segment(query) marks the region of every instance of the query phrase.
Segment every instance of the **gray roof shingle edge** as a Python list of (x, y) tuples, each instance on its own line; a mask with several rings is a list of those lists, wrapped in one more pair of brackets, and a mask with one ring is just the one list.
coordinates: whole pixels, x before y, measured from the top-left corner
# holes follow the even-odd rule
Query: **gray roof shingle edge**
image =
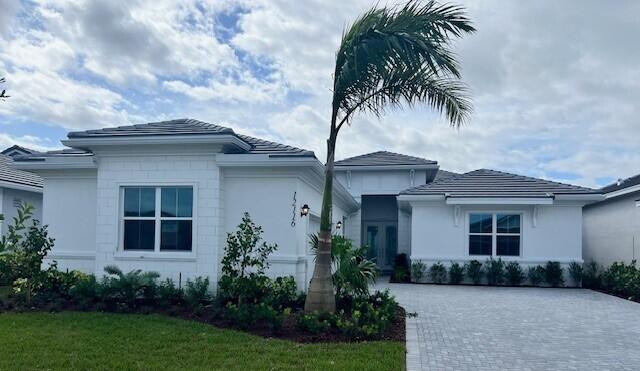
[(423, 158), (401, 154), (385, 151), (377, 151), (340, 160), (335, 162), (335, 166), (382, 166), (405, 165), (433, 165), (437, 164), (437, 161), (428, 160)]
[[(250, 145), (251, 149), (246, 154), (266, 154), (272, 156), (288, 156), (315, 157), (315, 152), (287, 145), (235, 133), (233, 129), (188, 118), (142, 124), (73, 132), (68, 133), (68, 139), (83, 138), (105, 138), (147, 136), (188, 135), (233, 135)], [(23, 161), (42, 159), (46, 157), (76, 155), (91, 155), (91, 152), (78, 149), (67, 149), (60, 151), (52, 151), (44, 153), (39, 153), (29, 156), (19, 156), (16, 160)]]
[(549, 194), (599, 194), (599, 191), (584, 187), (572, 185), (536, 178), (524, 176), (488, 169), (480, 169), (470, 172), (436, 180), (431, 183), (406, 190), (400, 193), (407, 195), (442, 195), (447, 194), (452, 197), (529, 197), (549, 197)]
[(609, 193), (617, 191), (634, 186), (640, 185), (640, 174), (627, 178), (623, 180), (618, 184), (618, 182), (611, 184), (601, 188), (600, 191), (603, 193)]
[(43, 182), (41, 177), (35, 174), (25, 171), (14, 169), (12, 166), (13, 160), (8, 156), (4, 155), (0, 155), (0, 181), (21, 185), (34, 187), (41, 188), (43, 187)]

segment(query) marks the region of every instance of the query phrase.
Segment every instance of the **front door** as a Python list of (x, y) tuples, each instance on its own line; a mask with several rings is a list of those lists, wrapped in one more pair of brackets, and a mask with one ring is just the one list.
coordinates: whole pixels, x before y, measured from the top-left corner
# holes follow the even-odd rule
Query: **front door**
[(397, 252), (397, 222), (366, 222), (364, 225), (365, 241), (367, 248), (367, 258), (375, 260), (379, 268), (384, 271), (390, 271), (393, 267), (394, 259)]

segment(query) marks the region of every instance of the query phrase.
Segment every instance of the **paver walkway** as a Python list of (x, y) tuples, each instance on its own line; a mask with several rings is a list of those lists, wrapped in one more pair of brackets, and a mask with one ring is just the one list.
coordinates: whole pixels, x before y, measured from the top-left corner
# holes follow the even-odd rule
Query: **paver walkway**
[(389, 288), (407, 312), (417, 312), (417, 317), (407, 319), (407, 370), (640, 370), (640, 304), (627, 301), (590, 290), (576, 289), (516, 288), (391, 284), (379, 283), (377, 288)]

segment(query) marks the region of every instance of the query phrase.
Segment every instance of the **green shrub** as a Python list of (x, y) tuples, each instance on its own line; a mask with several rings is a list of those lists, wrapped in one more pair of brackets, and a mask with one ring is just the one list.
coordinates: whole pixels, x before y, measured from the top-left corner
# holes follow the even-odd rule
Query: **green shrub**
[(282, 310), (289, 308), (299, 308), (303, 307), (305, 298), (304, 294), (299, 291), (294, 277), (290, 276), (285, 277), (278, 277), (274, 280), (269, 280), (267, 292), (264, 301), (275, 308)]
[(537, 286), (541, 283), (544, 278), (545, 270), (542, 266), (529, 266), (527, 270), (527, 277), (529, 281), (532, 286)]
[(553, 287), (556, 287), (564, 285), (564, 270), (561, 266), (559, 262), (548, 261), (544, 268), (544, 278), (546, 283)]
[(473, 260), (465, 264), (465, 271), (468, 278), (476, 285), (480, 284), (484, 273), (483, 266), (482, 268), (482, 263), (476, 260)]
[(499, 258), (496, 260), (490, 257), (485, 263), (486, 268), (485, 269), (487, 281), (489, 285), (499, 285), (503, 283), (504, 277), (504, 265), (503, 261)]
[(525, 278), (525, 275), (523, 269), (517, 261), (510, 261), (505, 266), (505, 277), (506, 281), (509, 285), (516, 286), (521, 285)]
[(331, 314), (327, 313), (316, 313), (318, 312), (309, 314), (305, 313), (301, 313), (296, 319), (296, 324), (298, 328), (304, 331), (309, 332), (313, 334), (317, 334), (321, 333), (326, 332), (331, 328), (332, 324), (336, 322), (335, 316)]
[(86, 308), (90, 308), (91, 307), (102, 299), (102, 291), (103, 293), (102, 285), (99, 283), (94, 275), (79, 275), (77, 280), (71, 288), (70, 293), (73, 300), (77, 303)]
[(626, 264), (623, 262), (616, 262), (603, 272), (602, 277), (602, 283), (603, 289), (613, 294), (626, 297), (633, 300), (637, 300), (640, 299), (640, 269), (636, 266), (636, 262), (634, 259), (630, 264)]
[(211, 294), (209, 290), (210, 282), (208, 277), (197, 276), (194, 280), (187, 279), (186, 286), (184, 292), (184, 299), (187, 305), (191, 308), (195, 310), (199, 310), (203, 305), (208, 304), (211, 300)]
[(369, 337), (378, 336), (384, 333), (395, 320), (395, 312), (397, 307), (397, 303), (387, 290), (383, 292), (377, 292), (366, 298), (355, 298), (349, 307), (341, 310), (336, 314), (335, 327), (340, 331), (353, 337)]
[(575, 262), (571, 262), (568, 269), (569, 270), (569, 274), (575, 286), (580, 287), (582, 284), (583, 272), (583, 268), (582, 264)]
[(601, 270), (599, 266), (596, 262), (592, 261), (585, 264), (582, 276), (582, 286), (586, 288), (595, 289), (599, 289), (602, 287), (602, 283)]
[(156, 272), (142, 272), (142, 270), (133, 270), (127, 273), (123, 273), (121, 269), (113, 265), (108, 265), (103, 269), (107, 275), (103, 281), (103, 299), (106, 301), (111, 301), (117, 304), (121, 304), (129, 309), (136, 308), (141, 300), (148, 304), (154, 302), (157, 289), (157, 280), (160, 275)]
[(394, 260), (394, 264), (392, 276), (392, 282), (409, 282), (411, 278), (410, 276), (410, 272), (408, 259), (406, 254), (402, 253), (401, 254), (397, 254)]
[(423, 262), (419, 261), (417, 261), (412, 263), (411, 268), (411, 275), (412, 281), (417, 283), (422, 281), (425, 275), (426, 270), (426, 266)]
[(183, 292), (180, 288), (176, 286), (174, 281), (170, 278), (167, 278), (159, 284), (157, 289), (158, 297), (159, 302), (163, 305), (167, 305), (176, 304), (182, 302), (183, 298)]
[(452, 284), (459, 284), (463, 281), (464, 277), (464, 267), (460, 265), (460, 264), (456, 262), (452, 262), (450, 267), (449, 270), (449, 283)]
[(434, 264), (429, 268), (430, 279), (431, 277), (432, 282), (440, 284), (441, 283), (445, 282), (447, 275), (446, 267), (445, 267), (442, 263), (438, 262)]
[[(368, 289), (370, 284), (374, 283), (378, 274), (378, 270), (375, 262), (366, 258), (366, 254), (367, 250), (366, 246), (358, 247), (353, 246), (352, 241), (339, 235), (332, 235), (332, 262), (334, 266), (334, 272), (332, 276), (334, 286), (337, 296), (351, 295), (362, 296), (368, 295)], [(313, 253), (317, 252), (318, 242), (318, 236), (315, 234), (310, 235), (310, 243)]]
[(241, 328), (246, 329), (254, 326), (258, 323), (265, 323), (269, 328), (273, 330), (281, 327), (285, 315), (289, 314), (290, 310), (284, 311), (280, 311), (265, 303), (254, 304), (244, 303), (239, 305), (229, 302), (225, 308), (225, 318), (230, 321), (235, 325)]
[(224, 300), (236, 303), (240, 306), (244, 301), (253, 302), (258, 301), (257, 294), (264, 292), (266, 277), (264, 273), (269, 266), (268, 256), (277, 249), (277, 244), (270, 245), (265, 242), (261, 243), (263, 231), (261, 227), (252, 222), (249, 214), (245, 212), (237, 230), (233, 233), (228, 233), (222, 265), (222, 274), (218, 285), (219, 293)]

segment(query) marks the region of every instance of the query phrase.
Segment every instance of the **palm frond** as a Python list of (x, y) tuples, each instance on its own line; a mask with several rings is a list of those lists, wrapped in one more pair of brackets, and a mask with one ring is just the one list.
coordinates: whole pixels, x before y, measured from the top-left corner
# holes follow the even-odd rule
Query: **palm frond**
[(344, 34), (336, 59), (336, 69), (334, 75), (334, 110), (342, 119), (341, 123), (348, 122), (352, 113), (359, 110), (367, 111), (380, 116), (388, 105), (396, 107), (404, 103), (411, 105), (419, 102), (428, 104), (445, 115), (454, 127), (464, 123), (471, 109), (471, 104), (466, 95), (466, 88), (460, 81), (460, 72), (456, 57), (449, 46), (452, 39), (475, 30), (461, 7), (450, 5), (438, 5), (433, 1), (426, 2), (411, 1), (402, 7), (375, 8), (363, 14)]

